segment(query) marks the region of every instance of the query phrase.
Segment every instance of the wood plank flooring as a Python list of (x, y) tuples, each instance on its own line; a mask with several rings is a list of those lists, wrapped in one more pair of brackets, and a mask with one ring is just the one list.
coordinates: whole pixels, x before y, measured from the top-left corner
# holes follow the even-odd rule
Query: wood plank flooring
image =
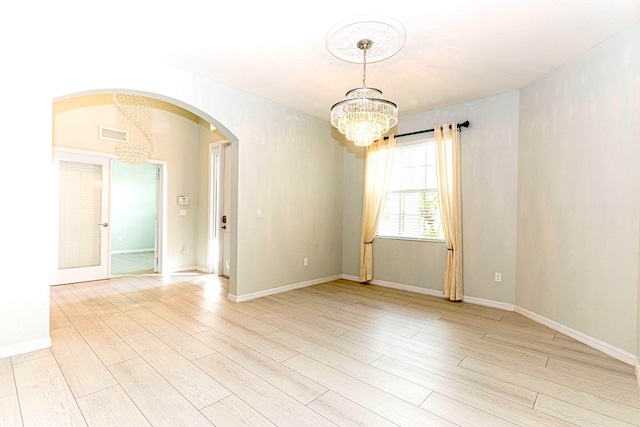
[(640, 392), (632, 367), (514, 313), (390, 289), (340, 280), (237, 304), (228, 301), (226, 280), (194, 272), (168, 276), (144, 275), (51, 287), (51, 348), (0, 360), (0, 426), (293, 426), (640, 426)]
[(112, 277), (118, 276), (148, 274), (147, 273), (154, 273), (154, 251), (149, 251), (147, 252), (139, 252), (129, 253), (111, 254), (111, 271)]

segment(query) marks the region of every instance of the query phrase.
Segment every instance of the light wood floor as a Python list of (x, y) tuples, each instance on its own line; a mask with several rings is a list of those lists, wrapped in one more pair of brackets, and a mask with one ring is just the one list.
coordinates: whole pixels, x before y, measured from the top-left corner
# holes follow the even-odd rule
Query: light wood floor
[(121, 253), (122, 254), (111, 254), (111, 273), (112, 277), (130, 275), (138, 275), (152, 273), (154, 272), (154, 251), (149, 251), (147, 252)]
[(514, 313), (373, 286), (365, 286), (342, 280), (238, 304), (227, 301), (225, 283), (214, 276), (193, 273), (168, 277), (139, 276), (53, 287), (51, 291), (51, 328), (52, 348), (0, 360), (0, 426), (10, 426), (296, 426), (429, 426), (450, 425), (473, 426), (562, 426), (567, 425), (640, 426), (640, 392), (631, 367)]

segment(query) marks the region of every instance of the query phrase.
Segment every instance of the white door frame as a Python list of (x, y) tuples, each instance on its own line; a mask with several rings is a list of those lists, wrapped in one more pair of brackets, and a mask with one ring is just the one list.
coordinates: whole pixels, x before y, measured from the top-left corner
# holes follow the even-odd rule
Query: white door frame
[[(231, 143), (226, 141), (217, 141), (209, 144), (209, 166), (208, 197), (209, 201), (208, 212), (207, 266), (207, 272), (219, 275), (224, 275), (224, 252), (225, 238), (221, 228), (226, 225), (222, 223), (221, 218), (224, 211), (229, 209), (231, 206), (224, 207), (224, 188), (232, 183), (225, 181), (225, 166), (230, 168), (230, 165), (225, 165), (225, 151), (231, 148)], [(228, 215), (226, 226), (229, 227), (231, 220), (230, 215)]]
[[(151, 159), (147, 163), (160, 165), (160, 176), (158, 180), (159, 188), (157, 188), (157, 194), (158, 212), (156, 250), (158, 251), (157, 270), (158, 273), (163, 273), (163, 262), (166, 258), (167, 250), (167, 202), (168, 176), (167, 161)], [(58, 262), (58, 256), (59, 250), (58, 246), (59, 232), (59, 191), (57, 179), (53, 179), (52, 198), (52, 203), (53, 209), (52, 222), (51, 226), (54, 233), (54, 239), (52, 240), (51, 279), (52, 286), (55, 280)], [(115, 154), (53, 146), (54, 162), (57, 153), (73, 153), (81, 155), (88, 155), (112, 160), (117, 159)], [(110, 264), (110, 255), (108, 276), (111, 277)], [(109, 241), (109, 256), (110, 254), (110, 238)], [(58, 174), (54, 174), (56, 178)]]
[(160, 165), (160, 174), (159, 181), (160, 187), (157, 192), (158, 196), (157, 199), (158, 207), (157, 212), (159, 216), (158, 221), (158, 238), (156, 242), (156, 247), (158, 252), (157, 269), (157, 273), (161, 274), (164, 273), (164, 260), (166, 259), (167, 251), (167, 220), (168, 216), (167, 211), (167, 204), (168, 178), (169, 174), (167, 161), (155, 160), (151, 159), (149, 163)]
[(166, 191), (167, 187), (166, 178), (167, 175), (165, 170), (166, 166), (166, 162), (152, 162), (156, 167), (156, 195), (155, 218), (154, 266), (154, 273), (162, 273), (162, 264), (166, 250), (166, 239), (163, 238), (166, 236), (166, 222), (162, 220), (167, 217), (166, 212)]

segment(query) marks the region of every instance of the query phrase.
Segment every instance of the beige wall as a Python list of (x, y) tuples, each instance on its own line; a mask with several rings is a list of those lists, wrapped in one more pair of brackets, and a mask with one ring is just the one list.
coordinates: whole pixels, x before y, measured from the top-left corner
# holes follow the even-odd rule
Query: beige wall
[(52, 262), (50, 254), (54, 248), (53, 231), (46, 222), (53, 202), (49, 184), (52, 180), (51, 168), (52, 105), (50, 96), (47, 102), (42, 100), (42, 94), (48, 92), (48, 82), (42, 78), (42, 69), (24, 60), (23, 49), (37, 49), (36, 45), (30, 46), (18, 42), (7, 45), (3, 55), (11, 66), (6, 66), (0, 81), (0, 90), (3, 94), (4, 101), (0, 107), (4, 128), (5, 154), (0, 156), (0, 192), (4, 200), (1, 205), (6, 208), (11, 207), (12, 213), (6, 214), (0, 224), (0, 234), (3, 242), (0, 246), (0, 269), (2, 276), (0, 287), (0, 358), (8, 355), (21, 353), (50, 345), (49, 332), (49, 298), (50, 274)]
[[(469, 120), (472, 127), (462, 130), (462, 167), (464, 272), (465, 296), (509, 303), (515, 302), (515, 255), (516, 233), (517, 173), (518, 91), (420, 113), (402, 116), (397, 134), (432, 128), (437, 124)], [(442, 279), (447, 253), (444, 243), (383, 239), (376, 239), (374, 243), (374, 279), (383, 281), (418, 287), (438, 292), (442, 290)], [(343, 269), (345, 274), (358, 276), (358, 265), (364, 165), (363, 152), (353, 150), (345, 155)], [(494, 283), (494, 272), (502, 272), (502, 283)]]
[(638, 287), (640, 203), (640, 55), (640, 22), (521, 90), (520, 116), (517, 290), (517, 305), (634, 355), (639, 355), (637, 328), (639, 320)]

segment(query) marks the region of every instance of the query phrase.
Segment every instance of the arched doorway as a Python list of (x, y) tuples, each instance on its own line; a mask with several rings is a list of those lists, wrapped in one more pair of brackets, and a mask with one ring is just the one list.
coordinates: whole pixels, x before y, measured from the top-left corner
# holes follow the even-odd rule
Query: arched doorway
[[(154, 112), (154, 149), (150, 162), (157, 166), (163, 178), (159, 187), (159, 221), (156, 229), (157, 245), (161, 268), (156, 270), (164, 273), (189, 270), (211, 271), (210, 262), (214, 248), (209, 239), (213, 234), (209, 228), (216, 225), (211, 219), (211, 209), (218, 207), (209, 200), (212, 194), (210, 186), (211, 166), (208, 157), (210, 144), (224, 142), (232, 153), (230, 140), (210, 121), (179, 106), (144, 93), (149, 100)], [(54, 102), (54, 141), (54, 149), (104, 156), (114, 162), (115, 142), (101, 139), (99, 129), (115, 129), (114, 118), (117, 113), (110, 100), (112, 94), (105, 91), (91, 91), (57, 98)], [(108, 228), (98, 227), (103, 234), (108, 234), (117, 225), (112, 214), (109, 220), (98, 220), (95, 225), (109, 224)], [(120, 241), (130, 240), (126, 233), (119, 232), (117, 236), (110, 236), (111, 248), (115, 248)], [(224, 228), (230, 228), (233, 217), (230, 210), (226, 213)], [(232, 161), (228, 163), (228, 175), (231, 180), (234, 173)], [(229, 250), (226, 255), (228, 263), (232, 255)], [(222, 255), (223, 251), (215, 251), (217, 255)]]

